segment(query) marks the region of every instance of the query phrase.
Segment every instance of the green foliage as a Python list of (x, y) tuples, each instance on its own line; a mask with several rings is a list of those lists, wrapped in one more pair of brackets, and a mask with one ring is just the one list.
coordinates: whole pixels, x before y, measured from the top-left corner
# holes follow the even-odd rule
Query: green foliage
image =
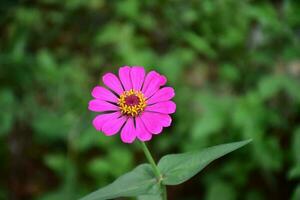
[[(223, 200), (237, 199), (236, 198), (235, 194), (236, 196), (235, 188), (232, 187), (232, 185), (225, 183), (227, 182), (221, 181), (219, 181), (212, 184), (207, 193), (206, 198), (206, 199), (210, 200), (214, 200), (220, 198), (221, 196)], [(258, 198), (254, 198), (252, 199), (256, 199)]]
[[(158, 164), (158, 168), (162, 176), (161, 183), (165, 185), (178, 185), (188, 180), (200, 171), (210, 163), (215, 160), (247, 144), (252, 140), (238, 142), (225, 144), (208, 148), (201, 151), (178, 154), (172, 154), (162, 157)], [(141, 164), (130, 172), (121, 176), (111, 184), (100, 189), (82, 198), (82, 200), (102, 200), (120, 197), (125, 197), (138, 196), (138, 200), (144, 200), (161, 199), (161, 186), (154, 174), (153, 170), (149, 164)], [(101, 170), (100, 166), (98, 170)]]
[[(168, 76), (168, 84), (175, 88), (177, 108), (172, 126), (151, 141), (153, 153), (160, 156), (173, 152), (195, 151), (200, 148), (226, 142), (254, 138), (251, 146), (243, 151), (235, 153), (225, 162), (220, 161), (217, 166), (208, 169), (190, 184), (172, 190), (172, 199), (219, 199), (223, 197), (231, 200), (240, 199), (299, 199), (299, 161), (300, 149), (299, 142), (300, 100), (300, 40), (299, 36), (300, 18), (300, 5), (298, 1), (287, 0), (279, 1), (193, 0), (189, 1), (129, 0), (117, 1), (95, 0), (51, 0), (29, 1), (5, 0), (0, 2), (0, 163), (0, 199), (60, 199), (73, 200), (101, 186), (106, 185), (142, 161), (138, 148), (122, 144), (118, 137), (106, 137), (95, 131), (91, 124), (94, 115), (86, 110), (92, 86), (100, 83), (100, 76), (107, 71), (115, 71), (121, 65), (144, 65), (148, 70), (154, 69)], [(66, 179), (67, 172), (71, 172)]]
[(163, 184), (168, 185), (177, 185), (182, 183), (186, 181), (192, 177), (213, 161), (245, 145), (252, 140), (248, 140), (246, 141), (224, 144), (212, 147), (196, 152), (191, 152), (179, 154), (173, 154), (164, 156), (159, 162), (158, 166), (163, 176)]
[(149, 164), (142, 164), (137, 167), (129, 173), (123, 175), (109, 185), (98, 190), (82, 198), (81, 200), (100, 200), (111, 199), (119, 197), (126, 197), (143, 195), (160, 194), (160, 187), (155, 177)]
[(136, 199), (141, 200), (162, 200), (162, 198), (160, 194), (156, 194), (158, 195), (144, 195), (138, 196), (138, 198)]
[(1, 137), (9, 132), (8, 131), (12, 128), (14, 116), (16, 112), (15, 104), (13, 94), (8, 90), (2, 90), (0, 94), (0, 110), (1, 110), (3, 114), (0, 115), (0, 137)]
[(293, 137), (292, 150), (293, 148), (292, 155), (294, 161), (293, 166), (290, 170), (289, 173), (289, 178), (294, 179), (299, 178), (300, 176), (300, 162), (299, 149), (298, 151), (300, 144), (300, 126), (295, 132)]

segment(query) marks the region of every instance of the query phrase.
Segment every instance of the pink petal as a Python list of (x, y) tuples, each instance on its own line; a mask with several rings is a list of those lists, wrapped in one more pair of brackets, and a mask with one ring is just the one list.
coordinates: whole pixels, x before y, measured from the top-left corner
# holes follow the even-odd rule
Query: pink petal
[(145, 71), (143, 67), (134, 66), (133, 68), (132, 66), (131, 73), (131, 77), (132, 85), (133, 89), (138, 90), (140, 90), (143, 84), (145, 76)]
[(159, 90), (152, 96), (147, 100), (147, 103), (148, 105), (153, 104), (158, 102), (167, 101), (173, 98), (175, 95), (174, 89), (170, 87), (164, 87)]
[(118, 99), (112, 92), (105, 88), (100, 86), (97, 86), (93, 88), (92, 93), (91, 93), (94, 98), (99, 99), (104, 101), (117, 102), (118, 100)]
[(160, 102), (146, 107), (145, 111), (160, 112), (158, 113), (169, 114), (174, 113), (176, 109), (176, 104), (174, 102), (170, 101), (166, 101), (164, 102)]
[(139, 140), (143, 141), (147, 141), (151, 140), (152, 136), (152, 135), (146, 128), (143, 122), (140, 117), (137, 117), (135, 118), (136, 122), (136, 133)]
[(115, 92), (120, 95), (121, 94), (123, 93), (123, 89), (121, 83), (117, 77), (117, 76), (111, 73), (106, 73), (102, 78), (104, 84), (109, 88)]
[(89, 100), (89, 105), (88, 109), (95, 112), (113, 111), (119, 110), (119, 107), (108, 102), (98, 99), (94, 99), (90, 101)]
[(168, 127), (170, 126), (172, 122), (172, 117), (171, 119), (170, 115), (158, 113), (152, 113), (156, 115), (155, 118), (156, 116), (158, 120), (159, 119), (161, 124), (162, 124), (163, 127)]
[(154, 71), (152, 71), (148, 73), (145, 79), (145, 82), (142, 91), (147, 98), (151, 97), (166, 81), (166, 78), (163, 76)]
[(161, 75), (161, 76), (160, 80), (161, 78), (160, 85), (162, 86), (166, 84), (167, 80), (167, 78), (163, 75)]
[(159, 75), (158, 73), (154, 71), (150, 71), (149, 74), (148, 72), (145, 78), (144, 84), (142, 90), (142, 91), (144, 94), (147, 89), (149, 85), (153, 80), (155, 77), (159, 76)]
[(122, 116), (119, 118), (111, 119), (105, 122), (102, 126), (102, 130), (105, 135), (110, 136), (115, 134), (118, 133), (121, 128), (125, 122), (126, 121), (126, 117)]
[(132, 84), (130, 74), (131, 68), (128, 66), (123, 66), (125, 67), (121, 67), (119, 70), (119, 77), (122, 83), (124, 88), (126, 91), (132, 89)]
[(162, 126), (165, 127), (169, 127), (171, 125), (172, 119), (168, 114), (159, 113), (153, 112), (146, 112), (148, 111), (144, 112), (145, 113), (150, 113), (152, 118), (156, 120), (156, 123), (158, 123)]
[(92, 123), (96, 130), (101, 131), (102, 129), (103, 124), (107, 121), (112, 119), (116, 119), (116, 118), (120, 117), (121, 113), (119, 112), (113, 112), (115, 113), (111, 113), (105, 114), (97, 115), (94, 119)]
[(125, 124), (121, 132), (121, 140), (125, 143), (131, 143), (135, 140), (136, 136), (136, 131), (134, 126), (134, 122), (133, 118), (130, 117)]
[(154, 113), (147, 112), (143, 112), (141, 116), (140, 116), (144, 124), (148, 131), (154, 134), (159, 134), (162, 130), (162, 126), (158, 119), (156, 118), (155, 117)]

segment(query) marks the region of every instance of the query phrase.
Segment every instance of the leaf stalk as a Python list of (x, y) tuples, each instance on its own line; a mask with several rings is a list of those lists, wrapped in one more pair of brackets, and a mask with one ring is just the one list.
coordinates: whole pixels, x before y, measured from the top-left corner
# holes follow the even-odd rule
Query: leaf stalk
[(162, 184), (163, 177), (154, 160), (153, 157), (150, 152), (147, 146), (144, 142), (141, 142), (141, 146), (145, 155), (153, 170), (153, 172), (157, 179), (158, 183), (159, 183), (162, 190), (162, 198), (163, 200), (167, 200), (167, 191), (166, 186)]

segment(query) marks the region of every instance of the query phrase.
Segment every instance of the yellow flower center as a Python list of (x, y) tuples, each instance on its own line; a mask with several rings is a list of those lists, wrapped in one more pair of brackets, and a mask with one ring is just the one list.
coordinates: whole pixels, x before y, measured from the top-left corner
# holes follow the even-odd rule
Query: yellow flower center
[(146, 99), (143, 94), (142, 92), (132, 89), (127, 91), (126, 91), (121, 94), (119, 100), (118, 99), (118, 104), (122, 114), (127, 115), (134, 117), (136, 116), (143, 111), (147, 104), (146, 103)]

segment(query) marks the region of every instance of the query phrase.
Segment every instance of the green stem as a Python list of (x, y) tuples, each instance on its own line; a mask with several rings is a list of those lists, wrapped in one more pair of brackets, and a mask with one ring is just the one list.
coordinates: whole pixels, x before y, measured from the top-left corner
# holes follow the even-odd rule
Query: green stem
[(141, 142), (141, 145), (145, 155), (148, 161), (153, 169), (153, 171), (158, 180), (159, 181), (161, 177), (161, 175), (159, 169), (158, 169), (154, 160), (148, 148), (144, 142)]
[(162, 196), (163, 200), (167, 200), (167, 189), (165, 185), (161, 184), (162, 190)]
[(155, 175), (159, 183), (161, 188), (162, 188), (162, 196), (163, 200), (167, 200), (167, 193), (166, 186), (161, 183), (162, 177), (162, 176), (152, 156), (148, 148), (144, 142), (141, 142), (141, 145), (145, 155), (152, 168)]

